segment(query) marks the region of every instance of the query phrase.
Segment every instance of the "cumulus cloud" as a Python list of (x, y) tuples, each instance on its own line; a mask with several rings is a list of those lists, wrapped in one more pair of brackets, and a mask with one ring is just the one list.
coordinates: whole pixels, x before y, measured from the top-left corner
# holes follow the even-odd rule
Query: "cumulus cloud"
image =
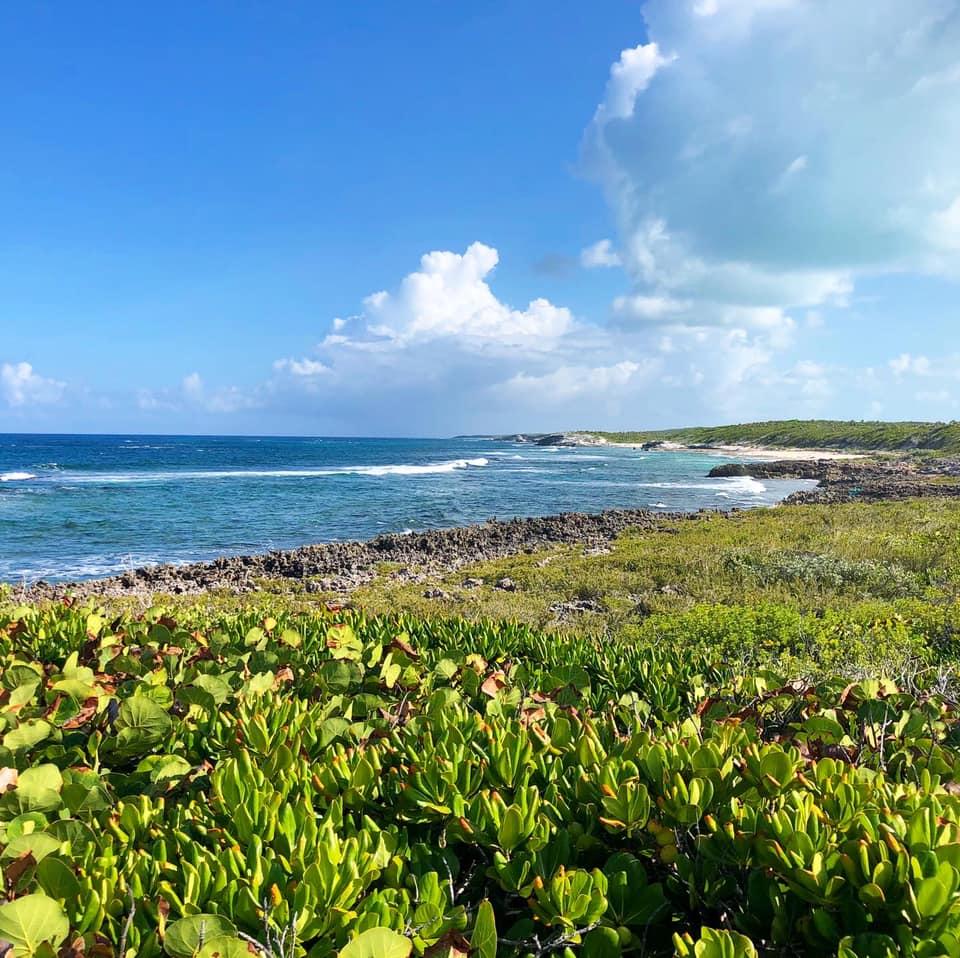
[(12, 407), (24, 407), (58, 402), (62, 397), (66, 387), (66, 383), (39, 375), (30, 363), (23, 361), (14, 363), (6, 362), (0, 366), (0, 394), (6, 404)]
[[(752, 416), (793, 392), (806, 402), (823, 385), (811, 366), (791, 371), (789, 362), (779, 362), (794, 342), (798, 324), (782, 307), (764, 304), (712, 302), (674, 297), (668, 292), (625, 295), (615, 303), (614, 322), (606, 325), (575, 318), (569, 309), (539, 297), (521, 309), (497, 297), (492, 284), (499, 253), (490, 246), (475, 242), (463, 252), (435, 251), (422, 256), (419, 267), (391, 288), (367, 296), (358, 315), (334, 322), (314, 349), (314, 359), (276, 359), (266, 392), (272, 403), (315, 410), (329, 419), (331, 432), (355, 432), (372, 419), (391, 432), (504, 431), (520, 428), (549, 428), (548, 423), (588, 426), (599, 421), (669, 423), (749, 410)], [(599, 259), (614, 254), (611, 246), (592, 247)]]
[(658, 71), (677, 58), (672, 54), (663, 55), (656, 41), (623, 50), (619, 59), (611, 67), (604, 98), (597, 110), (596, 119), (598, 123), (604, 123), (617, 119), (625, 119), (632, 116), (638, 95), (645, 90)]
[(500, 301), (490, 289), (489, 279), (499, 260), (498, 250), (476, 241), (462, 254), (449, 251), (433, 251), (422, 256), (419, 270), (408, 274), (395, 292), (379, 291), (365, 298), (363, 313), (341, 326), (342, 332), (327, 337), (326, 345), (373, 351), (393, 350), (414, 344), (456, 339), (461, 349), (468, 350), (501, 350), (519, 346), (544, 349), (574, 328), (573, 316), (568, 309), (555, 306), (545, 298), (535, 298), (523, 309), (514, 308)]
[(859, 277), (903, 270), (958, 275), (956, 249), (960, 247), (960, 112), (956, 108), (960, 14), (954, 0), (874, 0), (867, 18), (859, 0), (649, 0), (644, 9), (649, 43), (625, 51), (612, 67), (606, 90), (584, 139), (584, 167), (603, 185), (618, 223), (624, 265), (638, 293), (716, 304), (765, 305), (783, 309), (843, 305)]

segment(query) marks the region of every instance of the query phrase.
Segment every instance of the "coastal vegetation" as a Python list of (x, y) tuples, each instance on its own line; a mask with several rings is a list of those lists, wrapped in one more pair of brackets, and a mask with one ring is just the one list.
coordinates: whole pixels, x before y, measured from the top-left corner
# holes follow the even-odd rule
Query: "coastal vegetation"
[(935, 451), (945, 455), (960, 453), (960, 422), (905, 422), (814, 420), (784, 420), (728, 425), (647, 431), (609, 432), (599, 431), (589, 433), (614, 442), (637, 443), (669, 441), (687, 444), (746, 444), (772, 448), (783, 447), (905, 452), (918, 450)]
[(950, 499), (711, 513), (626, 533), (603, 548), (564, 546), (469, 566), (414, 582), (389, 567), (350, 600), (267, 580), (251, 595), (66, 600), (25, 604), (10, 590), (0, 598), (0, 860), (5, 884), (0, 937), (16, 955), (295, 956), (366, 958), (536, 956), (749, 958), (756, 955), (931, 956), (960, 954), (960, 681), (960, 505)]
[(731, 629), (687, 616), (653, 642), (611, 643), (588, 637), (547, 635), (524, 626), (320, 610), (272, 615), (269, 602), (236, 613), (150, 608), (137, 615), (108, 615), (88, 604), (5, 608), (0, 617), (0, 654), (3, 658), (0, 827), (6, 900), (0, 907), (0, 933), (13, 955), (122, 954), (143, 956), (342, 955), (346, 958), (518, 954), (753, 956), (763, 954), (953, 955), (960, 923), (960, 770), (952, 630), (945, 619), (938, 645), (913, 644), (905, 622), (858, 623), (864, 640), (911, 652), (913, 668), (891, 677), (801, 679), (777, 663), (833, 654), (824, 641), (731, 607), (737, 642), (756, 662), (747, 672), (730, 650)]

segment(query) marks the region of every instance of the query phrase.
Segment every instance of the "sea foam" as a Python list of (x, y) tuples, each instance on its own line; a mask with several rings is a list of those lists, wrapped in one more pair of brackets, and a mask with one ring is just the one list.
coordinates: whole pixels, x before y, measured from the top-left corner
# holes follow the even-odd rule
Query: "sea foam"
[(100, 473), (76, 474), (65, 477), (60, 481), (75, 483), (131, 484), (169, 482), (192, 480), (287, 478), (307, 478), (358, 475), (375, 477), (392, 476), (411, 476), (448, 473), (463, 469), (484, 467), (490, 463), (488, 459), (480, 457), (468, 459), (458, 459), (426, 464), (395, 464), (347, 466), (311, 469), (255, 470), (191, 470), (160, 472)]
[(13, 471), (0, 474), (0, 481), (6, 482), (31, 480), (37, 478), (37, 475), (27, 472)]

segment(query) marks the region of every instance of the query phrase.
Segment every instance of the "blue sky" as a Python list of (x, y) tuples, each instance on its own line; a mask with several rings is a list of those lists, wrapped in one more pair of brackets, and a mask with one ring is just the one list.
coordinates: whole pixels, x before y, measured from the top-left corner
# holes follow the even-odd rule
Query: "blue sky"
[(0, 12), (0, 204), (0, 431), (102, 431), (422, 435), (574, 427), (642, 427), (774, 417), (955, 418), (960, 396), (960, 166), (960, 1), (874, 2), (867, 16), (860, 0), (531, 0), (477, 4), (371, 2), (354, 4), (252, 3), (9, 5)]

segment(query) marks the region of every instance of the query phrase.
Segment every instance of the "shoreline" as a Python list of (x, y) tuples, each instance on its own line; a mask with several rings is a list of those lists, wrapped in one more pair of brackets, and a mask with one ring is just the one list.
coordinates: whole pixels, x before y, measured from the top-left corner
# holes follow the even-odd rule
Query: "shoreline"
[(599, 549), (627, 530), (664, 531), (679, 522), (692, 520), (704, 515), (736, 515), (739, 511), (660, 512), (647, 509), (621, 509), (590, 513), (574, 512), (538, 517), (509, 519), (414, 533), (386, 533), (369, 540), (321, 543), (251, 555), (226, 556), (203, 562), (146, 566), (106, 578), (52, 583), (41, 580), (23, 588), (12, 586), (15, 595), (29, 601), (87, 597), (150, 596), (160, 593), (189, 596), (222, 589), (237, 594), (258, 591), (263, 580), (302, 580), (305, 592), (348, 594), (373, 579), (386, 567), (397, 565), (387, 573), (395, 579), (414, 581), (440, 573), (448, 573), (467, 565), (566, 544)]
[[(270, 580), (301, 580), (304, 592), (347, 595), (383, 574), (400, 581), (419, 582), (435, 574), (449, 574), (465, 566), (565, 544), (600, 550), (627, 530), (674, 533), (677, 523), (712, 516), (733, 520), (751, 510), (737, 509), (726, 511), (703, 508), (697, 511), (660, 512), (647, 509), (612, 509), (595, 513), (573, 512), (546, 516), (500, 520), (422, 532), (383, 534), (368, 540), (323, 543), (252, 555), (226, 556), (203, 562), (147, 566), (104, 578), (58, 583), (39, 581), (23, 588), (10, 583), (14, 595), (29, 601), (87, 597), (150, 596), (157, 594), (190, 595), (224, 591), (237, 594), (259, 591)], [(710, 470), (709, 477), (749, 476), (753, 478), (811, 480), (817, 483), (814, 488), (797, 491), (770, 508), (774, 510), (810, 504), (870, 503), (911, 498), (960, 498), (960, 459), (935, 460), (920, 464), (902, 460), (783, 459), (721, 464)]]
[(693, 446), (677, 443), (664, 442), (651, 449), (648, 443), (607, 442), (609, 446), (654, 452), (685, 452), (736, 458), (745, 458), (768, 461), (812, 462), (819, 461), (843, 461), (860, 460), (870, 458), (870, 454), (863, 452), (849, 452), (825, 449), (759, 447), (739, 444)]
[(488, 437), (496, 441), (506, 441), (550, 447), (622, 448), (647, 452), (685, 452), (748, 459), (806, 462), (815, 461), (845, 461), (872, 458), (882, 455), (884, 451), (850, 450), (801, 447), (776, 447), (760, 446), (748, 443), (713, 443), (691, 444), (667, 440), (655, 440), (639, 442), (627, 442), (611, 440), (600, 434), (576, 431), (570, 432), (543, 434), (518, 434)]

